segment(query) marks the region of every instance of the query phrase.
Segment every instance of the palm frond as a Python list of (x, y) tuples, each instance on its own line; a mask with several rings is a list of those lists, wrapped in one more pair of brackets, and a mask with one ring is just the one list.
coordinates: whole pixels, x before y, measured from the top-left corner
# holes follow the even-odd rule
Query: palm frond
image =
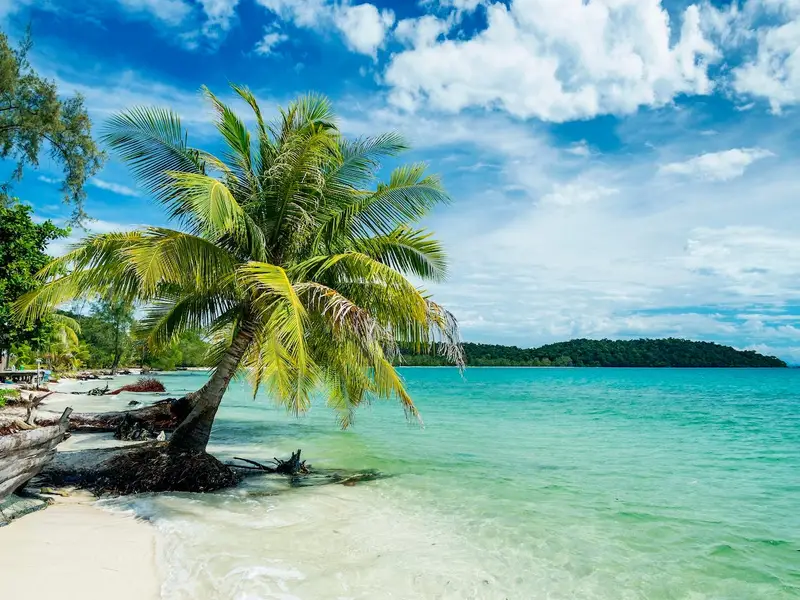
[(197, 152), (188, 146), (186, 134), (182, 126), (180, 118), (177, 114), (167, 109), (148, 107), (135, 107), (110, 118), (105, 125), (101, 139), (115, 151), (124, 163), (128, 165), (141, 186), (151, 195), (159, 201), (169, 206), (174, 199), (175, 190), (170, 185), (172, 179), (167, 173), (174, 172), (190, 173), (199, 175), (205, 173), (205, 166)]
[(417, 222), (439, 204), (447, 204), (450, 200), (437, 177), (426, 174), (426, 166), (421, 163), (396, 168), (392, 173), (388, 184), (379, 184), (376, 190), (370, 193), (359, 191), (352, 193), (325, 215), (318, 237), (329, 244), (340, 238), (347, 240), (362, 236), (389, 234), (396, 229)]
[(406, 227), (396, 229), (389, 234), (353, 240), (349, 245), (355, 250), (367, 255), (383, 263), (404, 274), (414, 275), (423, 279), (440, 282), (447, 278), (447, 259), (443, 248), (440, 242), (434, 238), (432, 233), (422, 229), (413, 229)]

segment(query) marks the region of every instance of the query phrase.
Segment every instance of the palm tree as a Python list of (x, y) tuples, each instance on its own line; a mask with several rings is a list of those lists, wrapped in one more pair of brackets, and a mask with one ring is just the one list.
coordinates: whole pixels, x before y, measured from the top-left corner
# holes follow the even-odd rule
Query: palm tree
[(302, 96), (267, 124), (253, 94), (247, 88), (231, 86), (253, 111), (254, 133), (233, 110), (204, 88), (204, 94), (215, 110), (215, 125), (226, 147), (220, 157), (190, 146), (177, 114), (165, 109), (135, 108), (110, 119), (103, 138), (129, 166), (140, 185), (164, 206), (179, 229), (149, 227), (138, 231), (91, 235), (39, 273), (44, 285), (17, 302), (17, 311), (30, 320), (71, 298), (94, 293), (147, 307), (148, 343), (164, 346), (189, 329), (203, 332), (213, 339), (213, 375), (192, 397), (193, 410), (171, 437), (171, 448), (204, 451), (218, 407), (232, 377), (240, 370), (248, 373), (255, 393), (264, 385), (273, 398), (297, 415), (309, 409), (314, 392), (323, 391), (344, 428), (352, 424), (354, 409), (374, 398), (397, 398), (409, 416), (420, 417), (393, 364), (403, 349), (444, 353), (453, 363), (464, 365), (456, 318), (406, 278), (440, 282), (446, 276), (446, 258), (440, 243), (414, 223), (448, 198), (437, 178), (426, 174), (424, 165), (414, 164), (393, 169), (386, 183), (376, 179), (383, 159), (394, 157), (407, 147), (399, 135), (393, 133), (355, 140), (346, 140), (337, 128), (329, 100), (317, 95)]
[(46, 342), (44, 357), (51, 369), (74, 369), (80, 367), (80, 342), (78, 337), (81, 332), (80, 324), (72, 318), (60, 313), (54, 313), (49, 316), (53, 328)]

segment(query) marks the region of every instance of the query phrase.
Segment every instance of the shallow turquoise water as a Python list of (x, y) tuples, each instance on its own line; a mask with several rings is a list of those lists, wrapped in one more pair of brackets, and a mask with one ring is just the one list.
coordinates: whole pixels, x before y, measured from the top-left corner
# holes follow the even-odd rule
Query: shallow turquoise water
[[(321, 406), (297, 420), (272, 407), (265, 397), (253, 401), (244, 383), (235, 383), (227, 395), (213, 435), (212, 452), (264, 460), (300, 447), (309, 461), (320, 467), (376, 468), (395, 477), (354, 487), (283, 490), (281, 481), (258, 477), (237, 490), (213, 495), (140, 498), (128, 504), (169, 534), (161, 552), (166, 572), (164, 598), (407, 598), (766, 599), (800, 598), (800, 370), (471, 369), (462, 380), (454, 369), (409, 368), (401, 370), (425, 420), (425, 429), (406, 423), (399, 406), (381, 403), (360, 412), (352, 431), (338, 431), (333, 415)], [(196, 388), (204, 381), (201, 374), (174, 374), (161, 377), (172, 393)]]

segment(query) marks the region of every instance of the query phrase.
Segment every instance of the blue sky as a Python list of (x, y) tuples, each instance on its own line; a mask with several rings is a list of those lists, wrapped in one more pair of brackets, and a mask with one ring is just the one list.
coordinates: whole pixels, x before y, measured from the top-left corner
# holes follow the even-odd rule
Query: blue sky
[[(16, 40), (30, 21), (36, 39), (31, 61), (66, 93), (81, 92), (97, 125), (117, 111), (138, 104), (170, 106), (181, 114), (194, 145), (215, 148), (208, 110), (196, 92), (203, 83), (225, 97), (228, 80), (249, 85), (267, 108), (310, 90), (326, 93), (335, 102), (344, 132), (353, 136), (398, 129), (415, 145), (407, 160), (424, 160), (443, 177), (454, 203), (426, 221), (444, 240), (453, 260), (449, 281), (430, 290), (460, 318), (466, 340), (531, 345), (578, 337), (676, 336), (711, 340), (764, 351), (800, 363), (800, 159), (800, 0), (747, 0), (739, 3), (642, 0), (427, 0), (420, 1), (298, 0), (0, 0), (2, 27)], [(89, 186), (88, 209), (96, 232), (164, 222), (163, 212), (138, 190), (123, 166), (112, 160)], [(57, 168), (45, 161), (14, 189), (42, 217), (63, 219), (69, 210), (60, 204)]]

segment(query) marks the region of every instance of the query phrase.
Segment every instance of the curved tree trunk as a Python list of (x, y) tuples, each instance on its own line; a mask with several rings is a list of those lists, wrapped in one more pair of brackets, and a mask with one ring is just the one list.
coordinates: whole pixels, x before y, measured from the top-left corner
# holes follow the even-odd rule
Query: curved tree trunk
[(223, 396), (231, 379), (237, 370), (242, 357), (253, 338), (253, 331), (245, 325), (239, 332), (234, 339), (230, 347), (216, 368), (210, 380), (199, 390), (190, 395), (193, 405), (192, 411), (173, 433), (169, 443), (170, 449), (186, 451), (202, 452), (206, 449), (215, 417)]

